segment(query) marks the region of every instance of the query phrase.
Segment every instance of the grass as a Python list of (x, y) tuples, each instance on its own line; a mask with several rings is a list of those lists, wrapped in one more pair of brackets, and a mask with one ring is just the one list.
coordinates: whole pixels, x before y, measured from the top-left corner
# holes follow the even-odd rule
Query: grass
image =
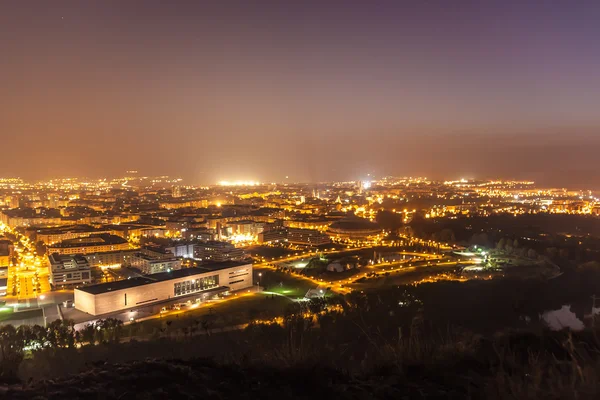
[(12, 307), (7, 307), (5, 306), (0, 308), (0, 321), (10, 320), (14, 311)]
[(0, 321), (12, 321), (29, 319), (30, 318), (41, 317), (43, 314), (41, 309), (35, 309), (23, 311), (17, 311), (16, 313), (12, 307), (0, 307)]
[[(366, 290), (378, 288), (384, 286), (388, 286), (410, 284), (428, 277), (450, 272), (456, 269), (455, 265), (447, 265), (442, 266), (428, 266), (410, 267), (398, 268), (396, 265), (394, 270), (389, 270), (389, 267), (385, 272), (381, 269), (364, 269), (360, 272), (375, 272), (379, 274), (379, 276), (374, 278), (367, 278), (365, 281), (351, 284), (349, 286), (357, 290)], [(389, 273), (389, 275), (384, 274)]]
[(271, 296), (261, 293), (255, 293), (241, 296), (234, 296), (223, 301), (206, 303), (197, 308), (177, 314), (170, 314), (160, 317), (131, 324), (126, 331), (130, 336), (142, 336), (154, 333), (167, 327), (169, 331), (175, 331), (192, 326), (201, 327), (196, 322), (211, 318), (211, 328), (218, 328), (244, 324), (256, 319), (271, 319), (283, 315), (284, 310), (292, 301), (286, 297), (278, 296)]
[(340, 272), (336, 272), (326, 271), (317, 277), (321, 278), (325, 281), (330, 281), (336, 283), (341, 280), (346, 282), (339, 282), (345, 284), (349, 278), (354, 279), (361, 274), (370, 271), (364, 267), (360, 268), (355, 268), (347, 270)]
[[(157, 341), (110, 343), (99, 346), (85, 346), (79, 349), (46, 349), (23, 361), (19, 369), (19, 376), (24, 384), (0, 386), (0, 397), (13, 399), (50, 398), (96, 398), (99, 392), (107, 399), (125, 399), (134, 388), (137, 398), (194, 398), (206, 392), (210, 398), (268, 399), (282, 397), (289, 399), (324, 398), (347, 399), (371, 398), (376, 399), (523, 399), (532, 400), (597, 399), (600, 391), (599, 379), (600, 365), (597, 332), (499, 332), (492, 337), (484, 338), (462, 329), (449, 329), (443, 333), (424, 332), (417, 324), (400, 339), (387, 340), (351, 324), (329, 325), (325, 335), (318, 326), (304, 331), (303, 341), (294, 344), (283, 328), (251, 330), (202, 338), (163, 338)], [(289, 355), (290, 343), (294, 345), (294, 355)], [(366, 335), (371, 340), (359, 340)]]
[(271, 258), (287, 257), (295, 255), (297, 253), (302, 253), (302, 251), (289, 249), (280, 247), (258, 246), (250, 246), (247, 250), (251, 255), (257, 254), (260, 256), (265, 258), (270, 261)]
[(294, 298), (302, 298), (309, 289), (317, 287), (313, 282), (312, 282), (299, 276), (270, 269), (254, 269), (262, 274), (260, 282), (265, 291), (273, 292)]

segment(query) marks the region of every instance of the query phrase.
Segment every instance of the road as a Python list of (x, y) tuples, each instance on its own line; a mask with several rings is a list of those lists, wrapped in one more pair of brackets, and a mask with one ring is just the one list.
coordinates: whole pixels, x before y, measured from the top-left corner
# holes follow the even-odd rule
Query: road
[[(347, 285), (354, 284), (357, 279), (365, 277), (370, 273), (402, 271), (413, 270), (420, 267), (427, 267), (434, 266), (447, 267), (451, 265), (456, 265), (456, 261), (451, 261), (441, 262), (444, 258), (443, 254), (428, 253), (406, 252), (398, 251), (399, 255), (411, 257), (397, 262), (385, 262), (376, 264), (368, 265), (364, 267), (367, 271), (349, 278), (345, 278), (326, 280), (314, 278), (294, 273), (294, 277), (308, 281), (314, 284), (317, 288), (328, 288), (335, 293), (344, 294), (348, 293), (355, 289)], [(284, 263), (311, 256), (315, 256), (322, 252), (310, 252), (312, 253), (284, 258), (276, 259), (276, 263)], [(254, 264), (254, 270), (267, 269), (276, 270), (276, 268), (271, 261)], [(364, 249), (364, 247), (337, 250), (328, 252), (327, 254), (337, 254)], [(415, 258), (421, 258), (422, 260), (415, 261)]]
[(35, 246), (27, 237), (12, 229), (4, 225), (0, 225), (0, 233), (7, 233), (17, 238), (14, 244), (14, 249), (16, 262), (11, 262), (8, 269), (7, 296), (8, 300), (20, 300), (33, 299), (51, 290), (49, 279), (50, 279), (49, 268), (44, 257), (37, 255), (35, 251)]

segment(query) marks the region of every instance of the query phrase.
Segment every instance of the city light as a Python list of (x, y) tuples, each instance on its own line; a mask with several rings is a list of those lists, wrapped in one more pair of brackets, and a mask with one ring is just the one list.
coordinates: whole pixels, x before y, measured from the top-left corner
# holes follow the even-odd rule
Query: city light
[[(72, 179), (40, 183), (19, 182), (19, 193), (29, 190), (27, 195), (19, 194), (19, 202), (26, 206), (18, 208), (9, 189), (6, 195), (0, 195), (0, 202), (16, 206), (0, 209), (0, 229), (14, 248), (14, 257), (9, 257), (6, 294), (13, 301), (32, 299), (55, 301), (47, 293), (54, 289), (73, 296), (77, 289), (91, 283), (107, 285), (122, 280), (144, 285), (151, 281), (151, 274), (163, 272), (175, 277), (180, 269), (202, 267), (223, 261), (254, 263), (254, 267), (284, 270), (295, 278), (315, 285), (319, 294), (327, 288), (343, 295), (359, 288), (358, 276), (375, 281), (385, 274), (396, 274), (422, 267), (433, 268), (453, 266), (459, 261), (466, 271), (477, 270), (486, 271), (497, 262), (497, 254), (486, 247), (476, 246), (453, 249), (457, 241), (449, 234), (441, 241), (425, 240), (404, 229), (420, 214), (430, 219), (484, 217), (496, 214), (551, 213), (600, 214), (600, 205), (596, 197), (587, 192), (540, 188), (530, 182), (461, 180), (441, 182), (422, 178), (385, 178), (375, 181), (322, 182), (317, 190), (312, 184), (290, 184), (266, 187), (255, 181), (224, 181), (212, 187), (183, 186), (178, 178), (150, 177), (141, 188), (128, 178), (128, 190), (147, 197), (147, 210), (134, 198), (124, 200), (110, 194), (110, 188), (119, 188), (124, 180), (105, 178), (97, 181)], [(365, 250), (370, 257), (364, 261), (368, 273), (349, 278), (302, 276), (301, 272), (316, 260), (331, 273), (359, 267), (351, 259), (334, 264), (335, 256)], [(232, 292), (232, 298), (254, 286), (259, 290), (264, 272), (237, 275), (233, 282), (240, 283), (240, 290)], [(83, 270), (97, 273), (83, 279), (80, 275), (63, 273), (73, 260), (80, 260)], [(400, 224), (397, 228), (379, 226), (379, 213), (383, 210), (396, 217)], [(112, 219), (94, 214), (108, 212), (119, 202), (125, 202), (127, 209)], [(423, 252), (384, 254), (387, 248), (405, 248), (409, 246), (423, 246)], [(100, 250), (91, 250), (100, 235), (109, 235), (112, 244)], [(51, 255), (55, 251), (68, 253), (62, 261), (58, 262)], [(474, 276), (448, 276), (443, 279), (479, 279)], [(441, 275), (432, 275), (420, 282), (440, 280)], [(452, 261), (447, 258), (450, 251), (463, 260)], [(295, 291), (283, 287), (279, 294), (289, 295)], [(410, 201), (426, 196), (432, 201), (418, 202)], [(179, 188), (177, 197), (173, 199), (173, 183)], [(169, 184), (163, 189), (153, 187), (160, 182)], [(148, 281), (135, 279), (139, 276), (149, 276)], [(378, 249), (375, 258), (370, 254), (374, 248)], [(199, 285), (199, 279), (193, 278), (193, 285)], [(200, 306), (191, 305), (180, 312)], [(79, 302), (78, 308), (85, 308), (85, 303)]]
[(219, 181), (219, 185), (222, 186), (256, 186), (261, 185), (261, 183), (257, 181), (249, 180), (245, 181), (239, 180), (235, 181)]

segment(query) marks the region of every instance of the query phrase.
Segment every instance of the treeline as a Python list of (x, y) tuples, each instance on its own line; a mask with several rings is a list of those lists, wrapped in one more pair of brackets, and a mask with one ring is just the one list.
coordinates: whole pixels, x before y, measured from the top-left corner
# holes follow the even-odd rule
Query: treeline
[(508, 255), (515, 255), (532, 259), (546, 257), (562, 266), (572, 267), (577, 263), (583, 263), (591, 261), (600, 261), (600, 225), (598, 217), (570, 215), (535, 214), (531, 215), (512, 216), (504, 215), (485, 217), (461, 217), (454, 219), (443, 218), (433, 219), (416, 218), (408, 225), (402, 228), (405, 234), (425, 240), (431, 240), (467, 246), (480, 246), (501, 251)]
[(123, 333), (123, 322), (116, 319), (109, 318), (103, 320), (99, 320), (94, 323), (88, 324), (81, 330), (75, 330), (74, 320), (56, 320), (48, 324), (47, 327), (23, 325), (16, 327), (9, 325), (0, 326), (0, 381), (9, 382), (16, 380), (19, 366), (27, 352), (31, 353), (48, 349), (72, 348), (83, 345), (94, 345), (98, 343), (111, 343), (119, 342)]

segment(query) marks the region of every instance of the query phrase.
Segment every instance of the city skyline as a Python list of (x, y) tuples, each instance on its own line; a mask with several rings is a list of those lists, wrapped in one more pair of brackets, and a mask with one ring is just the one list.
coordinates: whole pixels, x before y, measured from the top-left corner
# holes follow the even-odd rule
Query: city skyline
[(277, 185), (293, 187), (311, 187), (315, 189), (331, 185), (346, 186), (355, 186), (367, 189), (375, 185), (386, 187), (393, 182), (398, 183), (447, 185), (462, 184), (477, 186), (512, 184), (524, 185), (549, 190), (566, 190), (572, 192), (590, 193), (599, 191), (591, 187), (561, 186), (541, 185), (533, 180), (498, 177), (479, 178), (468, 176), (450, 176), (443, 178), (432, 178), (421, 175), (391, 175), (379, 176), (371, 174), (364, 174), (358, 175), (351, 179), (346, 179), (326, 181), (296, 181), (287, 176), (280, 180), (238, 179), (221, 180), (201, 184), (189, 182), (178, 176), (161, 175), (155, 176), (136, 171), (127, 171), (122, 175), (93, 177), (87, 176), (57, 176), (46, 179), (28, 179), (20, 177), (0, 177), (0, 190), (18, 191), (23, 190), (59, 191), (68, 190), (134, 190), (146, 188), (181, 190), (181, 188), (196, 189), (216, 188), (221, 189), (233, 188), (240, 189), (262, 188)]
[(376, 7), (359, 2), (321, 4), (311, 1), (293, 4), (235, 2), (228, 5), (183, 2), (99, 3), (56, 1), (52, 5), (19, 3), (0, 5), (0, 49), (6, 62), (0, 68), (0, 114), (0, 132), (5, 149), (0, 175), (37, 179), (65, 176), (116, 176), (132, 167), (153, 175), (180, 176), (191, 184), (209, 184), (223, 180), (252, 180), (310, 182), (358, 179), (361, 175), (423, 175), (440, 180), (454, 177), (524, 179), (548, 186), (600, 189), (600, 179), (595, 172), (595, 153), (600, 147), (596, 107), (600, 85), (600, 53), (595, 43), (600, 6), (595, 3), (500, 2), (484, 5), (461, 1), (448, 5), (443, 2), (379, 2)]

